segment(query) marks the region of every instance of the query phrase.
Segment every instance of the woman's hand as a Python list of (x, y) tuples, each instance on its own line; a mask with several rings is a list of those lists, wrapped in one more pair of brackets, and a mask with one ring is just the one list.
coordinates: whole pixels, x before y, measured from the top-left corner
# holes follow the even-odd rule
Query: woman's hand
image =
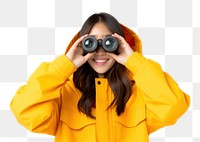
[(86, 37), (89, 35), (87, 34), (83, 36), (76, 40), (70, 49), (67, 53), (66, 55), (74, 65), (78, 68), (86, 62), (95, 52), (86, 54), (84, 57), (83, 54), (84, 52), (81, 46), (79, 45), (81, 45), (81, 41)]
[(112, 36), (118, 39), (119, 45), (119, 50), (118, 48), (119, 55), (117, 55), (113, 53), (107, 53), (109, 52), (105, 53), (112, 57), (119, 63), (123, 65), (125, 65), (126, 62), (130, 55), (131, 56), (134, 52), (130, 46), (129, 45), (124, 38), (116, 33), (115, 32)]

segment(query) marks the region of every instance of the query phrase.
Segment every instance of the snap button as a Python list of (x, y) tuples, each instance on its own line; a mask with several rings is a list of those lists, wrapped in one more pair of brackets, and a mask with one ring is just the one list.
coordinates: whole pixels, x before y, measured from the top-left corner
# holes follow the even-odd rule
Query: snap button
[(96, 83), (99, 85), (102, 83), (99, 81)]

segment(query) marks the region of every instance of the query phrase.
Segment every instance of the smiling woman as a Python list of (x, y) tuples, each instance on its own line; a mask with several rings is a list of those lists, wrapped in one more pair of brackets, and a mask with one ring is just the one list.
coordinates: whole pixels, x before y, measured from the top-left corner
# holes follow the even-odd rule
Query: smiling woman
[[(117, 21), (113, 16), (107, 13), (97, 13), (92, 15), (86, 20), (81, 29), (73, 38), (64, 53), (51, 62), (43, 62), (33, 73), (28, 80), (26, 85), (21, 86), (12, 100), (10, 106), (19, 123), (28, 129), (33, 132), (49, 134), (55, 136), (55, 142), (134, 142), (148, 142), (148, 136), (153, 132), (165, 126), (175, 124), (178, 119), (186, 112), (190, 104), (190, 97), (180, 89), (178, 85), (170, 75), (162, 70), (161, 66), (153, 60), (145, 58), (142, 54), (142, 44), (140, 39), (135, 32)], [(117, 50), (112, 52), (105, 51), (104, 43), (97, 43), (97, 48), (89, 53), (80, 46), (83, 41), (90, 36), (94, 37), (94, 41), (105, 40), (108, 35), (117, 40)]]
[[(88, 61), (88, 62), (93, 69), (99, 74), (97, 75), (101, 74), (104, 74), (105, 73), (113, 66), (115, 62), (114, 58), (110, 57), (112, 56), (107, 55), (105, 51), (104, 51), (102, 47), (99, 47), (96, 52), (97, 53), (92, 56), (94, 57), (91, 57)], [(91, 30), (89, 34), (89, 35), (91, 34), (96, 35), (97, 39), (99, 39), (103, 38), (105, 33), (109, 34), (113, 34), (112, 33), (103, 22), (98, 22), (100, 23), (96, 23)]]
[[(123, 113), (125, 105), (129, 98), (131, 94), (131, 90), (132, 83), (130, 79), (127, 75), (126, 69), (123, 64), (117, 63), (115, 59), (106, 52), (102, 46), (98, 46), (96, 50), (88, 60), (85, 64), (78, 68), (74, 75), (73, 81), (74, 81), (76, 87), (80, 90), (82, 90), (83, 94), (78, 104), (79, 110), (91, 117), (94, 118), (91, 114), (90, 110), (92, 106), (95, 102), (95, 96), (94, 77), (107, 78), (111, 88), (115, 95), (115, 99), (113, 101), (110, 106), (114, 104), (118, 105), (116, 110), (118, 114)], [(116, 33), (124, 37), (124, 34), (119, 22), (113, 17), (107, 14), (101, 14), (101, 17), (97, 14), (88, 18), (80, 31), (80, 36), (84, 36), (85, 34), (89, 34), (85, 37), (93, 35), (97, 41), (101, 39), (105, 39), (109, 35), (113, 35), (113, 38), (118, 38), (113, 34)], [(115, 53), (119, 55), (120, 50)], [(132, 55), (133, 51), (128, 54)], [(91, 88), (89, 93), (88, 88)], [(96, 22), (90, 22), (94, 20)], [(82, 72), (88, 72), (86, 74)], [(84, 86), (80, 84), (85, 84)], [(66, 55), (69, 56), (69, 54)], [(94, 90), (91, 89), (94, 88)]]
[[(113, 58), (106, 54), (106, 53), (103, 49), (102, 47), (99, 47), (96, 52), (88, 61), (88, 62), (93, 69), (98, 73), (96, 74), (103, 74), (107, 72), (114, 64), (115, 62), (114, 58)], [(97, 39), (102, 38), (103, 38), (104, 34), (103, 36), (104, 33), (108, 33), (112, 34), (111, 33), (104, 23), (98, 23), (94, 25), (90, 33), (88, 34), (94, 34), (98, 35)]]

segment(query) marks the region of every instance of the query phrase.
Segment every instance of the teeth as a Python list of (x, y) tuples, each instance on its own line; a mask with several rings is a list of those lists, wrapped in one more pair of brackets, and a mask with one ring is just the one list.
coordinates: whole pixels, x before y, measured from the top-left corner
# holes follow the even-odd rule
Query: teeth
[(108, 61), (106, 60), (95, 60), (95, 62), (102, 63)]

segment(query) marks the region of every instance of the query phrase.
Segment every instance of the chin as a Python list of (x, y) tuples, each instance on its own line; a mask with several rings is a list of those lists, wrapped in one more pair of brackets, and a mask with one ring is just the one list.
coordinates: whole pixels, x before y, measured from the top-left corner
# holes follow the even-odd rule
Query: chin
[(107, 70), (101, 71), (103, 70), (95, 70), (96, 73), (100, 74), (104, 74), (108, 71)]

